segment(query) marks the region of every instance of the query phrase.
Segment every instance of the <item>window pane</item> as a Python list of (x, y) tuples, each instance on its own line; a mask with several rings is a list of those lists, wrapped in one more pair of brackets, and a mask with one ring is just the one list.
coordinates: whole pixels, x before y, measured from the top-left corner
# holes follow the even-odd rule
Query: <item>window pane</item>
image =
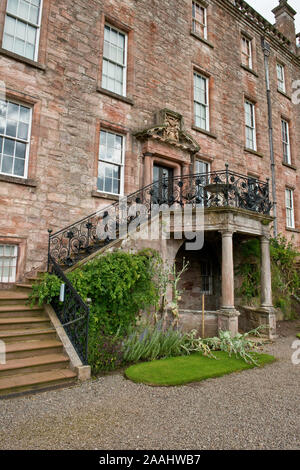
[(18, 176), (24, 176), (25, 165), (25, 161), (26, 160), (17, 158), (15, 159), (14, 170), (14, 174)]
[(13, 158), (4, 155), (2, 161), (2, 172), (5, 173), (12, 174), (13, 164)]
[(10, 139), (4, 139), (4, 146), (3, 153), (6, 155), (14, 156), (15, 143), (16, 142)]

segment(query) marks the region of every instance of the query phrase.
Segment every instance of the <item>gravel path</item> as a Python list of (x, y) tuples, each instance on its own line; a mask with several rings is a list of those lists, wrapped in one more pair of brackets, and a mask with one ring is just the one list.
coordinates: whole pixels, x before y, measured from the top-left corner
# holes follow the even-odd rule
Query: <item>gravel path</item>
[(1, 449), (207, 449), (300, 449), (300, 365), (291, 364), (292, 345), (295, 335), (278, 339), (275, 345), (268, 345), (264, 350), (274, 355), (280, 360), (262, 369), (255, 369), (182, 387), (156, 388), (134, 384), (117, 374), (104, 377), (70, 388), (42, 393), (33, 396), (0, 401)]

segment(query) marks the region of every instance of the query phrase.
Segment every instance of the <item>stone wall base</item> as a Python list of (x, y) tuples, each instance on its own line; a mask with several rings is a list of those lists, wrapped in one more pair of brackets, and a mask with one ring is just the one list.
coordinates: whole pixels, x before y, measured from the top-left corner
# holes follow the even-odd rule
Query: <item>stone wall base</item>
[(276, 339), (276, 313), (274, 307), (256, 307), (241, 306), (239, 309), (241, 313), (240, 320), (240, 327), (244, 332), (249, 331), (256, 328), (260, 326), (265, 326), (266, 328), (261, 331), (261, 334), (268, 337), (270, 339)]
[(230, 331), (231, 335), (234, 336), (238, 333), (239, 323), (239, 318), (240, 314), (237, 310), (233, 309), (222, 309), (218, 311), (218, 332), (222, 330), (223, 331)]

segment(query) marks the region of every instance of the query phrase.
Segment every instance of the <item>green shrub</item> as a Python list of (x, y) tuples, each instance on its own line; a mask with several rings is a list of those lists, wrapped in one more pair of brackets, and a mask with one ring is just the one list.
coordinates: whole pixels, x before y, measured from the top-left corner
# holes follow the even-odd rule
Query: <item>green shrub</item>
[(40, 307), (45, 303), (51, 304), (52, 300), (58, 297), (60, 293), (60, 287), (62, 283), (60, 279), (57, 277), (46, 272), (38, 283), (34, 283), (32, 287), (32, 291), (29, 297), (29, 302), (31, 306), (37, 303)]
[(124, 361), (123, 356), (123, 350), (122, 339), (117, 335), (112, 336), (110, 335), (106, 335), (104, 331), (98, 330), (91, 334), (89, 340), (89, 350), (88, 363), (91, 365), (93, 374), (97, 374), (102, 371), (111, 371), (121, 367)]

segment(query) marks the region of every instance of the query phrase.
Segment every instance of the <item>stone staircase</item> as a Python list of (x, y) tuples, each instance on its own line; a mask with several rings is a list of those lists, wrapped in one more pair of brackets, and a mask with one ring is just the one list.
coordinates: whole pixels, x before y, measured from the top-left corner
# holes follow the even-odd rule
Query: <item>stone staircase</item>
[(32, 284), (17, 284), (13, 290), (0, 290), (0, 338), (6, 345), (6, 364), (0, 364), (0, 398), (40, 390), (68, 385), (75, 383), (77, 379), (77, 373), (71, 369), (69, 357), (64, 353), (63, 345), (58, 337), (54, 328), (51, 323), (48, 315), (43, 308), (38, 306), (31, 308), (27, 303)]

